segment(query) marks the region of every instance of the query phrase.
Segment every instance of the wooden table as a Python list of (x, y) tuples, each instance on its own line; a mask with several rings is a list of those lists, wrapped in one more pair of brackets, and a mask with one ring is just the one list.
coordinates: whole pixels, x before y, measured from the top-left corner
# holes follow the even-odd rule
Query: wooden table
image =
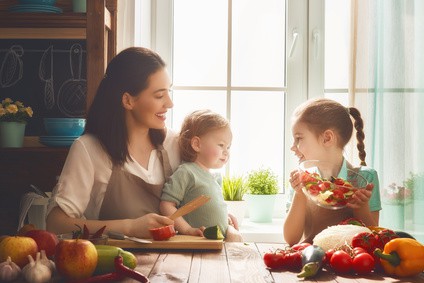
[[(189, 282), (212, 283), (217, 282), (221, 283), (230, 282), (244, 283), (279, 282), (284, 283), (305, 281), (296, 277), (296, 273), (284, 271), (269, 271), (265, 266), (262, 259), (262, 255), (271, 249), (283, 246), (280, 244), (244, 243), (225, 243), (223, 250), (213, 251), (178, 251), (173, 250), (153, 251), (149, 251), (133, 250), (139, 260), (139, 264), (136, 269), (146, 275), (153, 282)], [(365, 277), (353, 276), (339, 276), (329, 271), (323, 270), (317, 277), (306, 281), (310, 282), (341, 282), (345, 283), (370, 282), (394, 282), (398, 283), (403, 282), (424, 282), (424, 275), (411, 278), (401, 279), (393, 278), (379, 274), (375, 274)], [(130, 279), (123, 282), (133, 282)]]

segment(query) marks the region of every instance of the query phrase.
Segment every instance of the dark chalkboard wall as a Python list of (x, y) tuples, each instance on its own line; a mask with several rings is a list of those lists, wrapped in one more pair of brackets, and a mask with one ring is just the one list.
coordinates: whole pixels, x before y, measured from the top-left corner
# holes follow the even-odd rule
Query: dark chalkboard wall
[(85, 113), (86, 89), (86, 40), (76, 40), (24, 39), (0, 39), (0, 99), (2, 100), (7, 97), (24, 102), (24, 106), (31, 106), (34, 112), (34, 117), (29, 120), (26, 129), (26, 135), (44, 135), (43, 117), (83, 117)]

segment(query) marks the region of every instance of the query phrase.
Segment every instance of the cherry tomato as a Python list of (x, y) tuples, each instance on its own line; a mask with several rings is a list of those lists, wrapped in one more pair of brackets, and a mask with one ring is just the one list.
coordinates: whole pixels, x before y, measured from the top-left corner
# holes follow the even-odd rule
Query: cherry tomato
[(159, 241), (167, 240), (176, 234), (174, 227), (174, 225), (167, 225), (169, 226), (164, 226), (162, 227), (149, 229), (151, 235), (154, 240)]
[(307, 247), (311, 245), (310, 243), (298, 243), (300, 244), (296, 244), (292, 246), (291, 247), (292, 250), (299, 251), (303, 250)]
[(355, 256), (354, 257), (352, 261), (352, 266), (354, 271), (358, 274), (368, 274), (372, 272), (374, 268), (375, 264), (373, 256), (367, 253), (362, 253)]
[(266, 253), (265, 254), (263, 259), (266, 266), (272, 269), (283, 269), (287, 270), (298, 271), (301, 269), (302, 265), (301, 255), (301, 251), (295, 251), (290, 248), (285, 250), (278, 250), (274, 252)]
[(373, 233), (365, 232), (360, 232), (355, 235), (352, 239), (352, 244), (351, 242), (352, 247), (360, 247), (364, 248), (367, 252), (372, 253), (378, 246), (378, 241)]
[(335, 251), (335, 249), (330, 249), (325, 252), (324, 264), (328, 264), (329, 266), (331, 258)]
[(367, 253), (367, 252), (364, 248), (360, 247), (355, 247), (354, 249), (353, 247), (352, 254), (355, 256), (363, 253)]
[(265, 252), (263, 259), (266, 266), (272, 269), (278, 269), (283, 268), (284, 264), (283, 266), (285, 256), (284, 254), (277, 251), (278, 252), (266, 253)]
[(347, 273), (351, 271), (352, 269), (352, 259), (350, 255), (344, 251), (343, 250), (339, 250), (335, 252), (334, 253), (330, 260), (330, 265), (335, 272), (338, 273)]

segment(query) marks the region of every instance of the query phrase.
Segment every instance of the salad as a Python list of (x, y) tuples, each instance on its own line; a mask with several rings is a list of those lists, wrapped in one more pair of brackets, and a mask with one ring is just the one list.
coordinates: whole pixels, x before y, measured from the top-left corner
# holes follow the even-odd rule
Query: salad
[(319, 173), (310, 173), (307, 171), (302, 171), (301, 174), (301, 181), (303, 186), (303, 190), (305, 194), (319, 205), (326, 208), (337, 209), (345, 207), (348, 201), (352, 196), (357, 188), (352, 185), (352, 183), (341, 178), (331, 177), (327, 179), (321, 177)]

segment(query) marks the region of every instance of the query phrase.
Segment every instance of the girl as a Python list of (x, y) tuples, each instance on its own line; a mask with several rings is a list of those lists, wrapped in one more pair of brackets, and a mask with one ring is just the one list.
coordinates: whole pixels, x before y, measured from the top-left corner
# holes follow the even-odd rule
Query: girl
[(171, 220), (158, 214), (161, 191), (165, 180), (180, 163), (176, 134), (164, 128), (167, 111), (174, 106), (169, 95), (170, 81), (164, 62), (159, 55), (148, 49), (135, 47), (124, 50), (111, 60), (88, 113), (85, 134), (76, 140), (71, 147), (48, 208), (47, 229), (56, 233), (66, 233), (76, 229), (75, 223), (82, 227), (85, 223), (92, 232), (106, 225), (108, 230), (115, 230), (130, 236), (150, 238), (149, 228), (173, 224)]
[[(341, 176), (348, 169), (353, 169), (352, 165), (344, 159), (343, 152), (345, 146), (351, 138), (354, 126), (356, 130), (357, 145), (361, 166), (355, 169), (372, 184), (365, 189), (356, 191), (347, 208), (336, 210), (331, 210), (320, 207), (314, 203), (303, 193), (298, 171), (294, 170), (290, 175), (290, 183), (295, 192), (292, 201), (284, 226), (284, 239), (290, 246), (301, 241), (312, 243), (314, 236), (327, 227), (336, 224), (347, 218), (354, 217), (361, 220), (368, 226), (378, 226), (379, 214), (381, 207), (377, 171), (365, 166), (365, 159), (363, 122), (358, 109), (351, 107), (347, 108), (332, 100), (326, 99), (317, 99), (307, 101), (296, 109), (293, 116), (292, 131), (294, 139), (294, 143), (291, 149), (301, 162), (305, 160), (318, 160), (328, 162), (335, 165), (331, 169), (334, 176)], [(351, 115), (355, 122), (352, 124)]]
[(183, 123), (179, 139), (179, 143), (182, 161), (186, 161), (175, 172), (170, 179), (164, 186), (161, 201), (160, 208), (163, 215), (171, 215), (181, 206), (201, 195), (206, 195), (211, 197), (210, 201), (199, 208), (183, 217), (180, 217), (175, 220), (175, 228), (182, 234), (195, 235), (202, 236), (203, 227), (218, 225), (226, 238), (226, 241), (242, 241), (241, 235), (233, 226), (229, 225), (227, 208), (223, 198), (221, 187), (216, 180), (214, 176), (210, 173), (210, 169), (215, 169), (222, 168), (227, 162), (229, 158), (229, 151), (232, 140), (232, 134), (228, 120), (221, 116), (208, 110), (200, 110), (192, 113), (186, 117)]

